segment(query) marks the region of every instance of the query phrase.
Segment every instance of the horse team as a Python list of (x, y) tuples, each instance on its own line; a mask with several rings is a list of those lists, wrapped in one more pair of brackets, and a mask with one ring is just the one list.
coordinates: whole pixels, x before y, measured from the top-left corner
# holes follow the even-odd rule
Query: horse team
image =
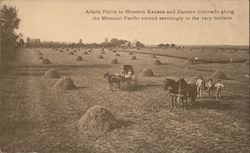
[[(199, 75), (195, 82), (191, 82), (187, 83), (183, 77), (179, 77), (181, 78), (177, 81), (176, 81), (172, 79), (165, 79), (165, 83), (164, 90), (169, 92), (169, 99), (171, 99), (172, 105), (172, 107), (177, 107), (177, 102), (179, 102), (182, 104), (182, 108), (184, 109), (188, 109), (188, 108), (193, 106), (198, 100), (198, 99), (202, 98), (202, 90), (207, 89), (208, 91), (208, 96), (210, 99), (214, 99), (219, 100), (221, 97), (222, 88), (225, 86), (221, 83), (221, 80), (219, 80), (215, 83), (212, 82), (212, 79), (209, 79), (209, 80), (206, 84), (205, 81), (201, 75)], [(215, 89), (216, 91), (216, 96), (213, 95)], [(190, 103), (187, 102), (190, 101)]]

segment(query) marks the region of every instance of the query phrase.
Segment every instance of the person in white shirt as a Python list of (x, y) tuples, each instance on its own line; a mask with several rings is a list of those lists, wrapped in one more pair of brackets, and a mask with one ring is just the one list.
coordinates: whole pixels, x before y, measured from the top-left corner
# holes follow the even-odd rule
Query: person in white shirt
[(212, 79), (208, 79), (210, 80), (206, 83), (206, 86), (208, 90), (209, 98), (213, 98), (214, 82), (213, 84)]
[(198, 64), (198, 57), (196, 55), (195, 60), (195, 64)]
[(199, 75), (197, 81), (196, 79), (197, 93), (197, 98), (201, 98), (202, 94), (201, 91), (202, 93), (202, 89), (204, 84), (204, 80), (201, 75)]
[(220, 81), (219, 79), (215, 85), (215, 87), (217, 91), (216, 97), (218, 101), (221, 97), (222, 88), (225, 86), (221, 83), (221, 79)]

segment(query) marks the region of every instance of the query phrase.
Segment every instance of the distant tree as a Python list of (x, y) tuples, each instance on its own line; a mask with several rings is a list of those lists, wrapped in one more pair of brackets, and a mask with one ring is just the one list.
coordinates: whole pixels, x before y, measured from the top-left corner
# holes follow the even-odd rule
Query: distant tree
[(165, 47), (165, 45), (161, 43), (162, 44), (160, 44), (157, 46), (161, 48)]
[(165, 45), (165, 47), (169, 47), (170, 46), (167, 42)]
[(175, 47), (177, 46), (173, 43), (172, 42), (171, 47)]

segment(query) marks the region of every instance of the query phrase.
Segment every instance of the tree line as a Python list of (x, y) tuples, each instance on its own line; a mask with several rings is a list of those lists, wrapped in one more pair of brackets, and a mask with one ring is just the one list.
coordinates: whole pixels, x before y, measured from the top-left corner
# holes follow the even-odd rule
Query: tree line
[(1, 43), (0, 60), (0, 73), (3, 70), (8, 60), (14, 57), (16, 49), (24, 45), (24, 42), (21, 34), (18, 34), (14, 31), (17, 30), (19, 26), (20, 20), (18, 17), (18, 13), (16, 8), (11, 6), (3, 5), (0, 9), (1, 36), (1, 40), (0, 45)]

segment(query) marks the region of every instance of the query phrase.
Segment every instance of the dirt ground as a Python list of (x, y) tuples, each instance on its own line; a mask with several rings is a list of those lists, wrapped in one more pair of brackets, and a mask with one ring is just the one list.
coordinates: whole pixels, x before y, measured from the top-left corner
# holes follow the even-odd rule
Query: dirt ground
[[(96, 59), (101, 53), (101, 49), (95, 49), (87, 55), (83, 55), (86, 49), (82, 49), (74, 55), (69, 55), (69, 51), (60, 52), (49, 49), (20, 49), (16, 58), (11, 62), (7, 74), (1, 77), (0, 94), (0, 151), (9, 153), (16, 152), (24, 153), (28, 152), (47, 153), (67, 153), (71, 152), (98, 153), (196, 153), (245, 153), (250, 152), (249, 139), (249, 81), (244, 76), (249, 73), (249, 66), (241, 63), (229, 64), (219, 64), (215, 63), (191, 65), (185, 64), (185, 60), (174, 58), (157, 56), (163, 65), (153, 65), (154, 60), (151, 55), (141, 54), (130, 55), (126, 52), (119, 52), (120, 56), (116, 57), (113, 52), (105, 49), (104, 59)], [(196, 107), (189, 110), (183, 110), (179, 108), (172, 109), (164, 89), (163, 79), (168, 78), (176, 79), (180, 76), (184, 76), (187, 81), (191, 78), (200, 74), (206, 79), (216, 70), (222, 70), (230, 79), (221, 81), (225, 84), (222, 100), (218, 101), (208, 99), (206, 90)], [(76, 122), (81, 118), (90, 107), (95, 105), (105, 106), (117, 118), (122, 127), (104, 134), (79, 131), (76, 126)], [(102, 77), (106, 71), (113, 73), (119, 72), (122, 64), (133, 64), (138, 84), (130, 91), (124, 83), (121, 90), (116, 88), (113, 92), (109, 91), (108, 82)], [(42, 79), (43, 74), (50, 68), (56, 68), (61, 76), (69, 76), (78, 88), (73, 90), (57, 90), (53, 88), (57, 79)], [(143, 68), (151, 68), (156, 76), (153, 77), (140, 77)], [(35, 50), (40, 50), (45, 58), (50, 60), (51, 64), (45, 65), (39, 60)], [(113, 58), (118, 58), (119, 64), (109, 64)], [(76, 61), (76, 57), (81, 55), (84, 61)], [(138, 60), (131, 60), (131, 56), (136, 56)]]

